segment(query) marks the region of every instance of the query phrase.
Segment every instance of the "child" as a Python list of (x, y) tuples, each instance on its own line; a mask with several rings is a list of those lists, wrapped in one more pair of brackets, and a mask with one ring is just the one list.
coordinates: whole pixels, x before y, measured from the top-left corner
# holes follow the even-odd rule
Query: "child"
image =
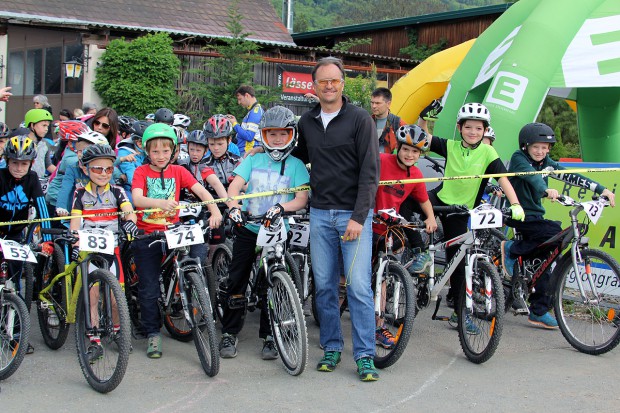
[[(172, 127), (162, 123), (154, 123), (143, 132), (142, 144), (148, 156), (148, 164), (143, 165), (135, 170), (132, 186), (132, 192), (134, 204), (138, 210), (154, 208), (158, 208), (162, 211), (144, 213), (138, 221), (138, 227), (148, 234), (157, 231), (165, 231), (169, 225), (177, 223), (179, 212), (178, 208), (181, 189), (189, 189), (205, 202), (214, 199), (185, 168), (171, 163), (177, 144), (177, 135)], [(159, 275), (161, 271), (161, 263), (165, 250), (160, 243), (150, 245), (153, 240), (146, 239), (133, 242), (134, 257), (139, 280), (139, 298), (142, 324), (148, 339), (147, 357), (159, 359), (162, 355), (162, 347), (160, 331), (160, 312), (158, 303), (160, 292)], [(216, 204), (209, 204), (207, 207), (211, 213), (208, 224), (213, 228), (218, 228), (223, 218)]]
[[(217, 177), (224, 187), (227, 189), (233, 177), (232, 172), (241, 163), (241, 158), (230, 151), (231, 137), (234, 132), (232, 124), (228, 118), (224, 115), (219, 114), (213, 116), (204, 124), (203, 129), (204, 135), (208, 143), (210, 153), (205, 162), (206, 165), (213, 169)], [(214, 190), (211, 186), (207, 188), (213, 194)]]
[[(275, 106), (265, 112), (260, 124), (263, 145), (266, 153), (259, 153), (245, 159), (234, 171), (235, 176), (228, 189), (228, 196), (236, 197), (247, 183), (246, 194), (289, 188), (307, 184), (310, 178), (304, 164), (300, 160), (289, 155), (295, 146), (297, 139), (296, 122), (294, 114), (288, 109), (280, 106)], [(244, 225), (244, 219), (237, 200), (233, 200), (228, 203), (230, 218), (236, 226), (233, 247), (233, 258), (230, 264), (228, 284), (222, 298), (223, 309), (222, 326), (223, 335), (219, 346), (221, 358), (232, 358), (237, 356), (237, 336), (243, 327), (245, 309), (230, 309), (227, 304), (229, 296), (243, 295), (247, 288), (251, 268), (254, 261), (257, 236), (259, 228), (255, 225)], [(305, 207), (308, 199), (308, 192), (303, 191), (292, 194), (286, 194), (248, 199), (242, 206), (243, 210), (254, 216), (265, 214), (263, 224), (267, 226), (285, 211), (295, 211)], [(278, 354), (269, 324), (267, 308), (262, 307), (261, 312), (259, 337), (263, 339), (262, 359), (269, 360), (277, 358)]]
[[(107, 144), (95, 144), (88, 147), (83, 151), (80, 161), (80, 167), (83, 173), (89, 178), (89, 182), (84, 186), (76, 189), (71, 212), (72, 218), (70, 224), (70, 230), (77, 230), (83, 228), (101, 228), (115, 233), (119, 232), (119, 217), (115, 215), (104, 215), (121, 211), (128, 213), (123, 218), (123, 229), (129, 234), (135, 236), (138, 232), (136, 224), (136, 216), (123, 188), (110, 184), (116, 156), (112, 148)], [(110, 271), (115, 272), (119, 281), (123, 286), (124, 280), (122, 268), (120, 264), (120, 252), (117, 241), (114, 251), (114, 255), (108, 257), (110, 264)], [(88, 351), (90, 361), (93, 362), (103, 356), (104, 352), (98, 335), (91, 335)], [(98, 316), (96, 310), (99, 294), (98, 288), (94, 288), (90, 291), (91, 313), (91, 322), (93, 326), (98, 326)], [(118, 312), (113, 296), (113, 307), (112, 312), (114, 328), (116, 332), (120, 331)], [(79, 251), (77, 242), (72, 250), (72, 260), (77, 260)], [(103, 214), (96, 217), (80, 217), (91, 214)]]
[(9, 127), (3, 122), (0, 122), (0, 168), (5, 168), (6, 166), (6, 160), (5, 160), (3, 155), (5, 147), (9, 137), (10, 131)]
[[(421, 154), (427, 151), (429, 147), (426, 134), (418, 125), (404, 125), (397, 129), (395, 136), (396, 142), (396, 154), (380, 153), (381, 166), (380, 171), (380, 181), (386, 181), (423, 178), (422, 172), (415, 165)], [(426, 232), (431, 233), (437, 229), (437, 225), (424, 183), (411, 183), (407, 184), (385, 185), (379, 186), (375, 199), (375, 214), (378, 210), (393, 208), (399, 213), (402, 204), (408, 197), (418, 203), (425, 216)], [(420, 249), (424, 245), (418, 232), (411, 230), (404, 229), (409, 241), (409, 247), (418, 253), (418, 257), (409, 268), (410, 272), (421, 273), (430, 263), (430, 258), (427, 253), (419, 253)], [(382, 320), (378, 316), (375, 337), (377, 342), (385, 348), (390, 348), (394, 345), (396, 340), (389, 330), (383, 327)], [(381, 237), (386, 235), (386, 225), (373, 223), (373, 247)]]
[(30, 129), (29, 138), (37, 143), (35, 163), (32, 166), (32, 170), (42, 179), (48, 174), (54, 172), (55, 168), (51, 161), (51, 152), (50, 148), (44, 140), (45, 137), (48, 132), (50, 124), (53, 119), (52, 115), (46, 109), (31, 109), (26, 113), (24, 123), (26, 128)]
[[(553, 202), (560, 196), (557, 190), (548, 187), (548, 177), (541, 175), (528, 175), (509, 178), (523, 206), (525, 213), (525, 222), (508, 220), (507, 225), (516, 228), (523, 236), (523, 240), (502, 242), (502, 263), (504, 273), (508, 278), (512, 277), (514, 265), (517, 257), (533, 253), (538, 245), (562, 231), (559, 221), (552, 221), (544, 218), (545, 210), (542, 204), (542, 198), (547, 197)], [(520, 172), (541, 171), (549, 167), (556, 171), (567, 169), (550, 158), (548, 154), (556, 140), (553, 130), (548, 125), (541, 123), (530, 123), (523, 127), (518, 135), (520, 149), (514, 152), (511, 158), (509, 172)], [(530, 306), (528, 322), (549, 329), (554, 329), (558, 327), (557, 321), (549, 312), (552, 306), (551, 288), (548, 284), (550, 273), (546, 270), (536, 286), (536, 291), (529, 295)], [(615, 195), (600, 184), (581, 175), (573, 173), (561, 173), (554, 176), (558, 179), (591, 190), (600, 195), (608, 197), (611, 205), (615, 206)], [(528, 312), (525, 302), (521, 298), (515, 309), (522, 312)]]

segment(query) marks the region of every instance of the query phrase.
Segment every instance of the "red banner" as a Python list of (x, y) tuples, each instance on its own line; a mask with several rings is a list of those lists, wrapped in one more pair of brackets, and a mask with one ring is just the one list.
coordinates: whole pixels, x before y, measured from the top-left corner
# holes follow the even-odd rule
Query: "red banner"
[(282, 82), (283, 80), (282, 89), (282, 93), (293, 93), (298, 94), (313, 93), (313, 85), (311, 73), (303, 73), (287, 71), (282, 71)]

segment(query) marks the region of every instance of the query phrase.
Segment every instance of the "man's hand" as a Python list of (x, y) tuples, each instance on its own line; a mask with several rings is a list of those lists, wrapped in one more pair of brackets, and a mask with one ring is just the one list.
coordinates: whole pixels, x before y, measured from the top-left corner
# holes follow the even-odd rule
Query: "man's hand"
[(431, 216), (424, 221), (426, 226), (426, 227), (425, 231), (430, 234), (436, 231), (438, 226), (436, 220), (434, 216)]
[(363, 227), (363, 225), (362, 225), (357, 222), (353, 220), (349, 220), (348, 223), (345, 233), (342, 237), (343, 242), (354, 241), (358, 239), (361, 234)]
[(241, 227), (245, 225), (245, 219), (240, 208), (236, 207), (232, 207), (229, 211), (228, 215), (231, 220), (237, 227)]
[(226, 115), (226, 118), (234, 125), (236, 123), (238, 123), (236, 117), (233, 115), (230, 114)]
[(12, 96), (12, 93), (8, 92), (11, 90), (11, 87), (3, 87), (5, 88), (0, 88), (0, 101), (7, 102), (8, 102), (10, 96)]

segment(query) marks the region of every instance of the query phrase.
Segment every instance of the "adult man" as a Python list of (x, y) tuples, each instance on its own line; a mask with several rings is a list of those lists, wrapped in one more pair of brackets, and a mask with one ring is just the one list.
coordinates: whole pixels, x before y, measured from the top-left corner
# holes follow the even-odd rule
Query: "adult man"
[(397, 146), (397, 142), (395, 134), (398, 128), (407, 124), (401, 118), (391, 113), (390, 110), (392, 95), (389, 89), (383, 87), (379, 87), (372, 92), (371, 99), (371, 105), (372, 117), (375, 122), (380, 148), (385, 153), (393, 153)]
[(312, 72), (315, 92), (319, 99), (319, 104), (302, 116), (298, 124), (299, 142), (295, 155), (305, 163), (312, 162), (310, 183), (312, 194), (310, 214), (312, 259), (315, 282), (316, 305), (321, 328), (320, 341), (325, 353), (316, 370), (330, 372), (339, 364), (344, 344), (340, 326), (340, 317), (338, 295), (340, 275), (339, 256), (341, 250), (347, 284), (347, 294), (352, 324), (353, 354), (360, 380), (373, 381), (379, 378), (373, 363), (375, 351), (375, 321), (371, 286), (372, 214), (378, 182), (379, 151), (377, 134), (371, 118), (366, 111), (347, 102), (342, 96), (345, 76), (342, 62), (338, 58), (328, 57), (318, 61)]
[(255, 96), (255, 91), (253, 87), (245, 85), (241, 85), (235, 92), (237, 98), (238, 104), (249, 110), (241, 124), (238, 123), (236, 117), (230, 114), (226, 115), (233, 124), (233, 128), (236, 133), (237, 144), (241, 156), (244, 156), (246, 152), (251, 150), (260, 140), (259, 124), (263, 115), (264, 111)]

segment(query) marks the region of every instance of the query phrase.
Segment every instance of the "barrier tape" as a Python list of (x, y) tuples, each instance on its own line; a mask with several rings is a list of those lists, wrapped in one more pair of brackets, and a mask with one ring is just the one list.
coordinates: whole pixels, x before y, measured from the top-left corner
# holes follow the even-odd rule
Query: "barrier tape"
[[(493, 174), (484, 174), (460, 176), (423, 178), (385, 181), (380, 181), (378, 185), (389, 185), (419, 183), (438, 182), (455, 180), (497, 178), (517, 176), (539, 175), (546, 175), (570, 173), (585, 173), (608, 172), (620, 171), (620, 168), (575, 168), (550, 172), (545, 170), (541, 171), (512, 172)], [(208, 201), (202, 201), (180, 205), (174, 208), (175, 210), (188, 209), (197, 206), (205, 206), (210, 204), (225, 203), (234, 200), (239, 200), (292, 193), (311, 190), (308, 185), (303, 185), (298, 187), (240, 195), (232, 197), (220, 198)], [(127, 212), (120, 211), (112, 213), (88, 214), (72, 216), (56, 217), (40, 219), (5, 222), (0, 222), (0, 226), (17, 225), (55, 221), (66, 220), (74, 218), (86, 218), (108, 216), (121, 216), (133, 213), (139, 214), (163, 211), (159, 208), (152, 208)]]

